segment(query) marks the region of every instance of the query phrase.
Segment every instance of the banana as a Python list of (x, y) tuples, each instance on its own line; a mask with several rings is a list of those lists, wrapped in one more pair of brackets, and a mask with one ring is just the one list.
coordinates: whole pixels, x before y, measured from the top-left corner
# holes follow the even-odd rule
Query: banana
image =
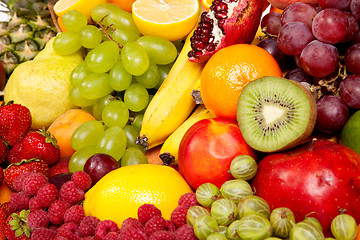
[(147, 150), (163, 143), (168, 136), (174, 131), (186, 120), (193, 110), (196, 105), (191, 95), (191, 93), (193, 86), (200, 77), (202, 71), (205, 64), (203, 63), (194, 63), (189, 61), (187, 54), (191, 50), (190, 41), (191, 34), (189, 34), (179, 55), (164, 81), (149, 104), (144, 114), (143, 120), (139, 136), (136, 141), (137, 144), (141, 144)]
[(175, 130), (165, 141), (160, 149), (159, 156), (165, 165), (176, 165), (178, 162), (178, 152), (181, 140), (185, 134), (188, 129), (194, 124), (199, 121), (203, 119), (214, 118), (214, 117), (204, 105), (205, 104), (200, 104), (196, 109), (185, 122), (180, 125), (180, 127)]
[(196, 104), (203, 104), (203, 102), (201, 96), (200, 89), (201, 79), (200, 77), (194, 85), (192, 90), (191, 95)]

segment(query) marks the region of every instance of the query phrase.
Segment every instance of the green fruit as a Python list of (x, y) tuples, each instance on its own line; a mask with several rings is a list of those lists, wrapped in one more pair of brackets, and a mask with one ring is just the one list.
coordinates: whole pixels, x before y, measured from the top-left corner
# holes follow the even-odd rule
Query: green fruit
[(243, 240), (261, 240), (268, 237), (271, 237), (273, 233), (273, 229), (268, 219), (261, 215), (253, 214), (244, 217), (239, 220), (240, 221), (237, 230), (238, 236)]
[(290, 232), (289, 236), (289, 240), (321, 240), (325, 239), (324, 235), (320, 230), (320, 229), (313, 225), (314, 224), (303, 222), (298, 222), (298, 223), (294, 225)]
[(233, 177), (238, 179), (242, 179), (246, 181), (251, 179), (256, 175), (257, 169), (257, 164), (255, 160), (251, 156), (247, 155), (239, 155), (234, 158), (231, 162), (230, 168), (230, 172)]
[(238, 210), (239, 218), (241, 218), (247, 215), (254, 214), (258, 214), (263, 216), (269, 219), (270, 215), (270, 208), (267, 202), (262, 198), (254, 195), (250, 195), (243, 198), (239, 201), (238, 206)]
[(345, 124), (341, 131), (339, 135), (339, 143), (355, 150), (359, 155), (360, 153), (360, 110), (358, 110), (352, 115), (350, 117)]
[(357, 237), (358, 231), (357, 224), (355, 220), (351, 215), (345, 214), (339, 214), (332, 220), (331, 225), (331, 231), (333, 235), (336, 239), (347, 240), (353, 240)]

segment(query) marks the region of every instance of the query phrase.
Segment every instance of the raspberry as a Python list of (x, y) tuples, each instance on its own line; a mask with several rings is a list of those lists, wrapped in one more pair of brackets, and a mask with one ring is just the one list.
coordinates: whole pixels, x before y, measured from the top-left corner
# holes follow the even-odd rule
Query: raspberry
[(149, 239), (150, 240), (175, 240), (175, 236), (174, 232), (170, 232), (165, 230), (159, 230), (161, 231), (157, 231), (152, 234), (151, 235)]
[(31, 240), (50, 240), (55, 238), (57, 232), (55, 230), (46, 228), (45, 227), (42, 227), (34, 229), (32, 233), (31, 234)]
[(107, 233), (105, 237), (104, 236), (103, 240), (116, 240), (120, 239), (120, 234), (117, 232), (110, 232), (108, 233)]
[(78, 225), (72, 222), (68, 222), (70, 223), (65, 223), (61, 226), (59, 227), (57, 231), (57, 235), (60, 236), (65, 237), (65, 239), (72, 240), (79, 240), (80, 238), (79, 234), (78, 233)]
[(82, 240), (96, 240), (95, 237), (96, 236), (87, 236), (89, 237), (84, 237), (80, 239)]
[(166, 221), (166, 225), (167, 231), (170, 231), (175, 232), (177, 228), (176, 227), (173, 222), (169, 220), (164, 220)]
[(95, 238), (98, 239), (103, 239), (106, 235), (107, 233), (112, 232), (119, 232), (119, 228), (117, 224), (114, 221), (110, 220), (102, 220), (104, 221), (100, 221), (96, 227), (95, 232)]
[(31, 172), (25, 172), (21, 174), (18, 177), (17, 176), (13, 182), (13, 187), (15, 192), (19, 192), (24, 190), (24, 188), (23, 187), (27, 177), (33, 173)]
[(79, 225), (79, 230), (80, 236), (84, 237), (93, 236), (95, 235), (95, 231), (96, 227), (100, 221), (97, 217), (91, 216), (85, 216), (82, 220)]
[(58, 197), (59, 192), (57, 188), (54, 184), (48, 183), (46, 183), (40, 188), (36, 196), (39, 203), (42, 207), (49, 207)]
[(45, 228), (49, 225), (49, 221), (48, 214), (45, 210), (37, 210), (33, 212), (30, 212), (27, 218), (27, 223), (29, 227), (33, 230), (34, 230), (37, 228)]
[(84, 191), (78, 188), (73, 181), (70, 180), (65, 183), (64, 183), (59, 192), (59, 197), (60, 199), (68, 202), (73, 205), (81, 201), (84, 197)]
[(175, 225), (178, 228), (182, 226), (184, 224), (186, 224), (186, 218), (187, 212), (190, 206), (186, 205), (178, 205), (173, 211), (171, 214), (171, 220)]
[(16, 193), (11, 193), (9, 203), (9, 208), (10, 212), (20, 211), (25, 209), (25, 210), (29, 209), (29, 203), (30, 199), (28, 195), (23, 191)]
[(178, 201), (178, 205), (186, 205), (190, 206), (197, 205), (197, 203), (196, 194), (192, 192), (188, 192), (190, 193), (186, 193), (181, 196)]
[(139, 229), (131, 226), (124, 229), (120, 233), (120, 239), (133, 240), (148, 240), (148, 237), (144, 231), (144, 230)]
[(122, 224), (120, 230), (120, 232), (124, 229), (128, 227), (134, 227), (138, 229), (144, 230), (144, 226), (141, 224), (139, 220), (135, 218), (130, 217), (126, 219), (125, 219)]
[(91, 186), (92, 185), (92, 181), (89, 175), (86, 173), (82, 171), (77, 171), (73, 173), (71, 177), (71, 181), (73, 181), (77, 187), (83, 190), (83, 191), (87, 191)]
[(151, 204), (142, 204), (138, 209), (137, 213), (139, 221), (144, 225), (153, 217), (156, 216), (162, 216), (161, 210), (156, 207), (155, 205)]
[(159, 216), (153, 216), (145, 225), (145, 233), (149, 236), (153, 233), (160, 230), (167, 230), (167, 225), (166, 221), (163, 217)]
[(64, 221), (64, 215), (67, 209), (68, 209), (72, 206), (67, 202), (62, 200), (55, 200), (50, 206), (48, 210), (48, 214), (50, 222), (51, 222), (54, 224), (59, 225), (63, 223)]
[(32, 196), (36, 195), (36, 194), (40, 188), (42, 186), (46, 183), (48, 183), (48, 179), (44, 174), (40, 173), (31, 173), (26, 179), (26, 180), (23, 185), (23, 188), (26, 193), (30, 196)]
[(188, 224), (185, 224), (176, 230), (175, 235), (175, 239), (178, 240), (197, 240), (197, 238), (194, 232), (194, 231), (193, 227)]
[(38, 202), (38, 198), (35, 196), (31, 198), (29, 202), (29, 207), (31, 212), (34, 211), (39, 210), (43, 208), (39, 201)]
[(52, 240), (69, 240), (67, 238), (59, 235), (56, 235), (54, 239)]
[(64, 222), (73, 222), (77, 224), (80, 224), (81, 220), (83, 219), (85, 215), (83, 207), (79, 205), (74, 205), (67, 210), (64, 215)]

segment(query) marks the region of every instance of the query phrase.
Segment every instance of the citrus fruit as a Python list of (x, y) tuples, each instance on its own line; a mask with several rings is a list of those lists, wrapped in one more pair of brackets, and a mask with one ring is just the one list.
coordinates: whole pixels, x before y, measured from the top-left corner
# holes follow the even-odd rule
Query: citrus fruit
[(109, 3), (112, 3), (119, 6), (122, 10), (129, 12), (133, 11), (132, 10), (132, 4), (136, 1), (134, 0), (110, 0)]
[(60, 151), (61, 157), (68, 156), (72, 156), (75, 152), (71, 145), (71, 137), (74, 131), (84, 122), (92, 120), (96, 120), (95, 117), (88, 112), (84, 110), (80, 109), (70, 109), (60, 116), (49, 126), (48, 131), (56, 138)]
[(206, 11), (209, 11), (209, 9), (211, 5), (213, 0), (202, 0), (201, 3), (202, 1), (202, 5)]
[(138, 0), (134, 2), (132, 10), (132, 15), (135, 23), (140, 31), (144, 35), (149, 35), (158, 36), (173, 41), (181, 39), (188, 35), (195, 26), (200, 16), (200, 3), (196, 0), (184, 0), (180, 1), (176, 0)]
[(89, 18), (90, 17), (90, 13), (93, 7), (107, 2), (109, 0), (90, 0), (92, 1), (84, 0), (60, 0), (55, 3), (53, 10), (58, 17), (62, 17), (66, 12), (72, 10), (76, 10), (82, 13)]
[(232, 119), (236, 119), (237, 105), (240, 94), (245, 85), (255, 79), (265, 76), (273, 76), (282, 77), (282, 73), (278, 64), (271, 54), (259, 47), (249, 44), (236, 44), (224, 48), (215, 53), (206, 64), (201, 75), (200, 93), (204, 104), (211, 113), (218, 117), (223, 117)]
[(164, 218), (170, 220), (171, 212), (177, 207), (180, 196), (188, 192), (192, 192), (192, 190), (181, 175), (175, 170), (168, 166), (149, 164), (136, 164), (122, 167), (112, 171), (107, 174), (96, 183), (85, 195), (84, 205), (85, 214), (97, 217), (101, 220), (108, 219), (115, 221), (120, 226), (125, 219), (129, 217), (137, 218), (137, 208), (146, 203), (153, 204), (160, 209)]

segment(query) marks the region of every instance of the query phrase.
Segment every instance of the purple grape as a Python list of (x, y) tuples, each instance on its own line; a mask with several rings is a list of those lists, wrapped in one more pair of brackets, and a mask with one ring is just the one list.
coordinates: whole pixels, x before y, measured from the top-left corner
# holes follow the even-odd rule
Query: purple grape
[(351, 41), (355, 39), (359, 31), (359, 24), (353, 15), (349, 12), (345, 12), (346, 15), (348, 19), (349, 24), (348, 29), (345, 36), (344, 37), (341, 42), (347, 42)]
[(338, 65), (339, 53), (335, 46), (321, 42), (317, 40), (314, 40), (305, 47), (301, 53), (300, 58), (301, 65), (304, 70), (310, 75), (316, 77), (324, 77), (330, 74), (335, 71)]
[(347, 32), (348, 26), (349, 28), (349, 23), (348, 18), (344, 12), (340, 10), (332, 8), (328, 8), (321, 11), (317, 14), (313, 20), (312, 29), (314, 36), (320, 41), (331, 44), (336, 44), (343, 40)]
[(334, 95), (338, 89), (339, 86), (342, 79), (339, 75), (338, 77), (338, 72), (336, 71), (327, 76), (322, 78), (316, 77), (314, 79), (314, 85), (316, 86), (320, 86), (320, 91), (322, 95)]
[(63, 184), (70, 180), (71, 180), (72, 172), (68, 172), (66, 173), (61, 173), (53, 176), (49, 178), (49, 183), (54, 184), (57, 188), (59, 191)]
[(299, 68), (294, 68), (286, 73), (285, 78), (290, 79), (297, 82), (305, 82), (311, 84), (313, 84), (314, 80), (314, 78), (305, 72), (303, 69)]
[(310, 27), (309, 27), (305, 24), (301, 22), (289, 22), (282, 27), (279, 33), (277, 40), (278, 45), (282, 52), (283, 52), (288, 55), (299, 55), (302, 51), (304, 47), (314, 39), (312, 32)]
[(94, 184), (98, 181), (104, 176), (111, 171), (115, 170), (115, 169), (119, 168), (119, 165), (117, 161), (111, 156), (107, 154), (103, 153), (97, 153), (90, 157), (85, 163), (84, 168), (84, 172), (88, 173), (92, 180), (93, 185)]
[(360, 0), (351, 0), (350, 7), (351, 12), (353, 16), (358, 20), (356, 21), (360, 21)]
[(267, 39), (264, 39), (256, 45), (264, 49), (272, 55), (275, 59), (281, 68), (281, 69), (285, 69), (286, 59), (286, 55), (282, 52), (278, 46), (277, 41), (276, 39), (269, 38), (265, 38)]
[(343, 100), (346, 104), (348, 106), (355, 109), (360, 109), (360, 75), (355, 74), (346, 77), (340, 82), (339, 91), (340, 89), (340, 94)]
[(349, 109), (348, 107), (339, 95), (324, 95), (317, 103), (317, 115), (316, 128), (320, 131), (326, 133), (334, 133), (338, 131), (343, 127), (347, 120), (349, 116)]
[(342, 10), (349, 10), (350, 6), (350, 4), (351, 0), (318, 0), (318, 2), (319, 6), (323, 9), (328, 8), (334, 8)]
[(265, 15), (264, 16), (261, 21), (261, 28), (262, 30), (265, 26), (266, 27), (266, 31), (267, 33), (272, 35), (277, 36), (281, 28), (281, 14), (277, 12), (270, 12)]
[(287, 7), (284, 10), (282, 14), (281, 20), (281, 24), (284, 25), (290, 22), (300, 22), (304, 23), (311, 28), (313, 19), (317, 13), (314, 7), (311, 5), (304, 3), (300, 2), (296, 2), (292, 4), (291, 4)]
[(344, 57), (344, 61), (346, 69), (350, 72), (354, 74), (360, 74), (360, 43), (356, 43), (356, 44), (350, 47), (347, 51)]

